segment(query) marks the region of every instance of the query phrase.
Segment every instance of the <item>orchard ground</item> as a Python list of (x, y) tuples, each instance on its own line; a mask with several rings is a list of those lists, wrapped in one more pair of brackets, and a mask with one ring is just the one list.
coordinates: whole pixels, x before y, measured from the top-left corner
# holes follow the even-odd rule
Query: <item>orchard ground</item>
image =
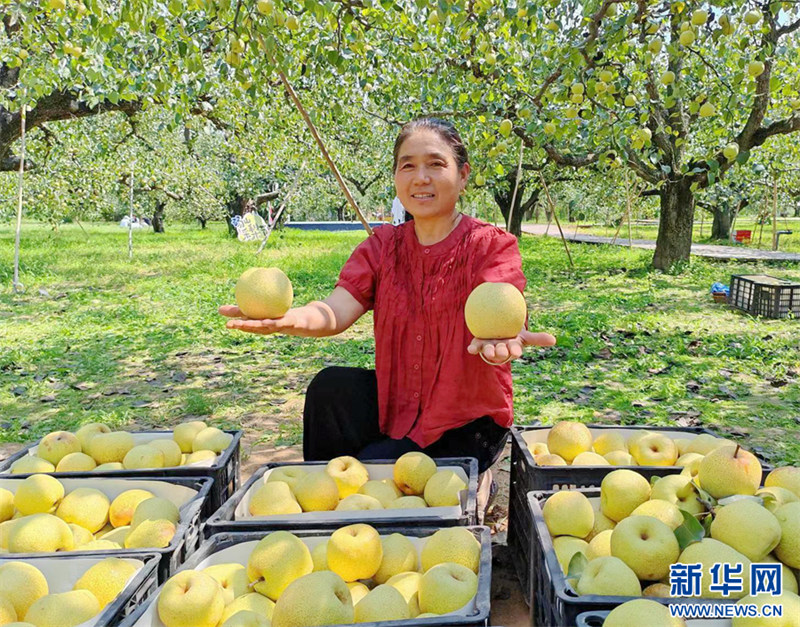
[[(374, 360), (371, 313), (339, 337), (315, 340), (280, 336), (261, 337), (228, 331), (216, 311), (219, 304), (233, 302), (233, 284), (244, 269), (256, 265), (281, 267), (293, 281), (296, 304), (325, 297), (333, 287), (340, 267), (365, 234), (276, 231), (260, 257), (253, 255), (258, 245), (229, 238), (224, 224), (212, 223), (206, 231), (192, 226), (168, 225), (167, 233), (134, 232), (134, 260), (128, 261), (127, 231), (109, 224), (63, 225), (57, 233), (43, 224), (23, 224), (21, 280), (27, 291), (16, 296), (11, 293), (14, 235), (12, 226), (0, 225), (0, 434), (6, 452), (56, 429), (73, 429), (90, 420), (130, 429), (169, 426), (188, 419), (202, 419), (216, 426), (244, 429), (245, 473), (268, 460), (298, 458), (302, 436), (302, 407), (305, 388), (316, 372), (329, 365), (372, 367)], [(549, 331), (559, 338), (555, 349), (528, 350), (513, 366), (517, 423), (571, 419), (608, 424), (698, 425), (715, 430), (766, 456), (773, 463), (800, 464), (800, 321), (758, 320), (713, 303), (708, 289), (714, 281), (728, 282), (732, 273), (764, 273), (800, 279), (800, 267), (708, 262), (697, 258), (680, 274), (670, 275), (650, 270), (651, 252), (610, 246), (571, 246), (577, 271), (571, 272), (560, 240), (525, 236), (521, 242), (531, 329)], [(504, 489), (491, 520), (499, 534), (504, 530)], [(497, 465), (502, 476), (508, 469), (507, 458)]]

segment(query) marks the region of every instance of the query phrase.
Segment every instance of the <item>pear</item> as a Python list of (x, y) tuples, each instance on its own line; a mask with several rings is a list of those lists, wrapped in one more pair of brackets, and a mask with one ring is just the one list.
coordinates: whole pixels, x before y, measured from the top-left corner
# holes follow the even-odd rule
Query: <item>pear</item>
[(673, 503), (668, 501), (659, 499), (653, 500), (651, 499), (638, 506), (631, 514), (631, 516), (650, 516), (659, 520), (671, 528), (673, 531), (683, 524), (684, 520), (679, 507)]
[(671, 597), (669, 585), (659, 582), (650, 585), (643, 589), (642, 594), (643, 597), (663, 598), (669, 598)]
[(18, 520), (10, 530), (8, 540), (8, 549), (10, 553), (31, 553), (65, 551), (71, 551), (74, 546), (74, 540), (72, 532), (68, 524), (59, 518), (50, 514), (34, 514)]
[(411, 618), (407, 602), (401, 593), (394, 587), (385, 584), (377, 586), (355, 605), (355, 623), (361, 623), (394, 620), (407, 620)]
[(330, 511), (335, 509), (339, 501), (339, 489), (334, 479), (324, 471), (315, 471), (304, 476), (294, 485), (294, 494), (303, 511)]
[(564, 459), (567, 463), (571, 463), (576, 456), (583, 452), (591, 451), (592, 447), (592, 435), (588, 428), (583, 423), (572, 421), (561, 421), (551, 428), (548, 434), (547, 443), (550, 453), (557, 455)]
[(423, 495), (426, 483), (433, 476), (437, 470), (435, 461), (423, 452), (409, 452), (399, 457), (396, 461), (393, 468), (393, 481), (403, 494), (419, 496)]
[(760, 560), (765, 563), (776, 563), (781, 564), (782, 570), (782, 584), (784, 592), (788, 591), (798, 595), (799, 585), (797, 576), (791, 568), (781, 562), (771, 554)]
[(582, 553), (586, 555), (589, 545), (585, 540), (568, 536), (560, 536), (553, 539), (553, 547), (558, 561), (564, 573), (568, 573), (569, 564), (573, 556), (577, 553)]
[(446, 562), (452, 562), (460, 564), (468, 568), (477, 574), (479, 569), (481, 548), (480, 543), (470, 530), (464, 527), (449, 527), (438, 530), (426, 540), (421, 552), (421, 561), (422, 571), (426, 572), (436, 565)]
[(368, 472), (364, 465), (354, 457), (348, 456), (343, 456), (332, 459), (326, 466), (326, 471), (335, 481), (339, 490), (339, 498), (343, 499), (350, 495), (357, 493), (359, 488), (369, 480)]
[(217, 580), (221, 585), (226, 606), (232, 602), (237, 598), (244, 595), (248, 592), (249, 581), (246, 569), (242, 564), (236, 563), (223, 563), (206, 567), (202, 571)]
[(38, 474), (28, 477), (18, 484), (14, 499), (14, 507), (24, 516), (40, 513), (54, 513), (65, 494), (64, 488), (60, 481), (48, 475)]
[(109, 518), (110, 524), (114, 527), (120, 527), (130, 525), (134, 513), (138, 505), (148, 499), (155, 497), (150, 491), (141, 489), (131, 489), (121, 493), (111, 502), (109, 510)]
[[(216, 460), (217, 454), (210, 450), (200, 450), (187, 455), (186, 458), (181, 465), (188, 466), (195, 464)], [(206, 466), (210, 464), (202, 464)]]
[(386, 509), (406, 509), (427, 508), (428, 505), (423, 498), (416, 496), (403, 496), (392, 501)]
[(671, 527), (651, 516), (632, 516), (619, 522), (612, 532), (610, 544), (612, 556), (622, 559), (636, 574), (639, 579), (652, 581), (659, 580), (669, 575), (671, 565), (678, 559), (680, 552), (678, 541)]
[(95, 539), (84, 544), (76, 545), (75, 550), (84, 551), (115, 551), (123, 548), (122, 544), (108, 540), (102, 539), (99, 540)]
[(378, 480), (370, 480), (361, 486), (358, 493), (372, 497), (379, 501), (384, 508), (388, 508), (394, 501), (398, 499), (398, 494), (399, 490), (393, 488), (388, 484)]
[(619, 469), (613, 471), (604, 477), (601, 483), (601, 510), (604, 515), (617, 523), (629, 515), (637, 507), (650, 498), (651, 487), (649, 483), (642, 475), (627, 469)]
[(338, 529), (330, 536), (327, 546), (327, 560), (329, 568), (346, 582), (372, 578), (380, 567), (383, 556), (383, 550), (379, 533), (372, 527), (365, 524), (355, 524)]
[(79, 428), (75, 433), (75, 435), (80, 443), (82, 452), (88, 454), (88, 443), (90, 439), (99, 434), (104, 433), (110, 433), (111, 429), (106, 425), (102, 423), (89, 423)]
[(782, 532), (780, 541), (774, 552), (777, 558), (783, 563), (792, 568), (796, 569), (800, 568), (800, 502), (793, 502), (781, 506), (775, 510), (774, 515), (780, 525)]
[(67, 523), (73, 535), (73, 543), (74, 547), (78, 547), (94, 540), (93, 534), (87, 529), (75, 523)]
[(690, 441), (685, 450), (685, 453), (697, 453), (704, 456), (716, 449), (726, 445), (727, 441), (710, 434), (701, 434), (690, 440)]
[(602, 512), (600, 499), (590, 499), (594, 513), (594, 524), (591, 533), (585, 538), (588, 542), (595, 536), (603, 531), (614, 529), (616, 522), (605, 516)]
[(10, 601), (0, 596), (0, 625), (7, 625), (15, 623), (17, 618), (16, 610)]
[(254, 490), (250, 499), (248, 511), (253, 516), (261, 516), (282, 515), (299, 514), (303, 511), (293, 494), (288, 484), (280, 481), (274, 481), (261, 484)]
[(341, 577), (330, 571), (322, 571), (308, 574), (297, 579), (290, 583), (278, 600), (272, 613), (272, 627), (314, 627), (323, 625), (348, 624), (354, 622), (354, 610), (351, 596), (347, 586)]
[(83, 623), (97, 615), (102, 610), (98, 600), (89, 590), (75, 590), (67, 592), (45, 595), (32, 604), (25, 616), (26, 622), (30, 622), (38, 627), (74, 627)]
[(131, 561), (112, 557), (103, 560), (95, 564), (85, 571), (73, 586), (73, 590), (87, 590), (93, 594), (99, 602), (101, 609), (104, 608), (120, 594), (130, 580), (136, 573), (138, 569)]
[(569, 464), (566, 461), (558, 455), (547, 453), (549, 454), (545, 454), (537, 455), (534, 460), (538, 466), (565, 466)]
[(105, 526), (108, 521), (108, 516), (110, 503), (107, 496), (95, 488), (77, 488), (65, 496), (55, 514), (68, 523), (74, 523), (80, 525), (94, 534)]
[(603, 623), (604, 627), (628, 627), (632, 625), (646, 625), (650, 627), (681, 627), (685, 625), (684, 620), (672, 616), (668, 608), (664, 605), (655, 601), (646, 599), (636, 599), (622, 604), (614, 608), (605, 619)]
[(369, 593), (369, 588), (361, 582), (351, 582), (346, 584), (350, 592), (351, 596), (354, 606)]
[(533, 457), (544, 454), (549, 454), (549, 450), (547, 446), (546, 442), (533, 442), (528, 444), (528, 450)]
[(225, 608), (223, 593), (219, 583), (211, 576), (202, 572), (191, 570), (186, 570), (178, 573), (169, 579), (163, 586), (157, 600), (157, 609), (160, 620), (167, 627), (217, 627)]
[(594, 528), (594, 512), (591, 504), (586, 496), (579, 492), (565, 490), (557, 492), (548, 498), (542, 510), (544, 520), (552, 536), (567, 535), (582, 538), (586, 537)]
[(603, 456), (608, 462), (610, 466), (633, 466), (637, 465), (635, 460), (633, 458), (627, 451), (614, 450), (607, 453)]
[(167, 520), (177, 525), (180, 517), (178, 507), (172, 502), (167, 499), (159, 497), (153, 497), (142, 501), (136, 505), (130, 525), (134, 529), (142, 522), (148, 520)]
[(37, 456), (47, 461), (56, 466), (62, 458), (68, 454), (81, 451), (81, 444), (77, 437), (72, 433), (65, 431), (56, 431), (47, 435), (40, 441), (36, 452)]
[(35, 601), (49, 593), (48, 583), (44, 575), (34, 566), (29, 563), (18, 561), (13, 561), (0, 564), (0, 596), (10, 601), (14, 608), (18, 617), (24, 617), (30, 607)]
[(800, 499), (800, 467), (787, 466), (774, 469), (769, 473), (764, 482), (764, 487), (779, 487), (787, 489)]
[(651, 433), (637, 440), (634, 445), (630, 447), (630, 453), (636, 461), (638, 465), (645, 466), (673, 466), (678, 458), (678, 451), (677, 447), (672, 439), (662, 434), (656, 433)]
[(441, 507), (456, 506), (460, 505), (460, 500), (459, 493), (463, 490), (467, 490), (467, 485), (461, 477), (451, 470), (441, 470), (432, 475), (427, 482), (424, 489), (424, 498), (430, 507)]
[[(611, 548), (610, 543), (613, 530), (605, 530), (594, 536), (589, 543), (585, 550), (585, 554), (588, 561), (601, 557), (611, 556)], [(561, 538), (554, 539), (554, 545)], [(572, 538), (573, 541), (582, 542), (578, 539)], [(569, 561), (565, 562), (568, 568)]]
[(327, 540), (318, 544), (311, 550), (311, 554), (313, 565), (313, 571), (315, 572), (325, 570), (329, 570), (327, 562)]
[(125, 525), (116, 528), (113, 530), (102, 535), (96, 534), (97, 539), (103, 538), (102, 539), (122, 545), (124, 545), (125, 538), (131, 530), (130, 525)]
[(110, 462), (108, 463), (100, 464), (96, 466), (93, 470), (93, 472), (103, 472), (121, 470), (125, 469), (124, 465), (120, 462)]
[(10, 474), (50, 473), (55, 471), (55, 466), (49, 462), (37, 456), (31, 455), (25, 455), (14, 462), (10, 467)]
[(246, 610), (240, 610), (225, 620), (220, 623), (220, 627), (270, 627), (270, 621), (264, 616), (252, 611)]
[(163, 467), (176, 467), (181, 465), (181, 456), (182, 452), (179, 445), (173, 440), (163, 438), (152, 440), (149, 444), (149, 446), (159, 450), (163, 455), (164, 458)]
[(267, 476), (266, 482), (279, 481), (285, 482), (294, 493), (295, 484), (309, 472), (303, 466), (280, 466), (271, 470)]
[(189, 421), (191, 422), (182, 423), (176, 426), (173, 430), (173, 439), (179, 446), (182, 453), (193, 453), (192, 443), (199, 432), (207, 428), (206, 423), (201, 421)]
[(441, 563), (426, 571), (419, 584), (419, 604), (421, 612), (428, 613), (445, 614), (459, 610), (467, 604), (477, 593), (478, 577), (472, 570), (456, 563)]
[(737, 494), (748, 495), (754, 495), (759, 486), (762, 476), (762, 469), (759, 460), (751, 453), (737, 446), (724, 446), (708, 453), (700, 463), (698, 474), (698, 478), (701, 488), (707, 492), (713, 497), (718, 499)]
[(749, 574), (751, 561), (744, 555), (726, 544), (712, 538), (704, 538), (699, 542), (692, 543), (683, 550), (678, 559), (678, 563), (689, 564), (701, 563), (702, 567), (701, 588), (701, 596), (705, 598), (723, 599), (722, 593), (717, 591), (713, 592), (709, 590), (709, 585), (713, 582), (710, 572), (711, 567), (719, 563), (742, 564), (742, 574), (743, 592), (730, 592), (729, 599), (737, 599), (743, 597), (749, 589)]
[(85, 472), (94, 470), (97, 465), (93, 458), (82, 452), (75, 452), (68, 454), (61, 458), (56, 467), (56, 472)]
[(256, 592), (250, 592), (238, 597), (226, 606), (220, 621), (224, 625), (231, 617), (240, 612), (245, 611), (254, 613), (267, 619), (271, 618), (275, 605), (273, 601), (262, 595)]
[(18, 519), (13, 519), (0, 523), (0, 552), (8, 552), (8, 539), (10, 532), (12, 528), (16, 523)]
[(628, 452), (627, 446), (624, 436), (620, 433), (614, 430), (605, 430), (593, 440), (593, 448), (596, 453), (603, 456), (612, 451), (619, 451)]
[(125, 456), (135, 445), (133, 436), (130, 433), (122, 431), (117, 432), (99, 433), (93, 437), (88, 442), (88, 454), (95, 459), (98, 464), (102, 464), (114, 462), (123, 462)]
[(380, 539), (382, 547), (383, 555), (379, 568), (372, 578), (378, 584), (384, 584), (392, 577), (398, 573), (418, 570), (418, 556), (416, 548), (408, 538), (399, 533), (393, 533)]
[(787, 503), (800, 501), (800, 499), (791, 490), (777, 486), (763, 487), (756, 491), (755, 496), (760, 497), (764, 503), (764, 507), (773, 512), (779, 507)]
[(610, 556), (608, 557), (599, 557), (588, 562), (579, 579), (576, 588), (579, 595), (637, 596), (641, 596), (641, 585), (634, 571), (617, 557)]
[(782, 613), (780, 617), (771, 615), (767, 617), (763, 616), (755, 617), (748, 615), (737, 616), (735, 613), (731, 621), (732, 627), (797, 627), (800, 623), (800, 597), (793, 593), (784, 590), (781, 595), (773, 596), (765, 594), (754, 596), (747, 596), (738, 601), (736, 605), (755, 605), (761, 610), (765, 604), (782, 606)]
[(608, 466), (612, 464), (604, 457), (596, 453), (589, 451), (578, 454), (573, 460), (571, 464), (573, 466)]
[(710, 526), (711, 537), (725, 543), (748, 557), (751, 561), (759, 562), (775, 549), (781, 539), (781, 526), (775, 516), (763, 506), (749, 499), (735, 501), (718, 509), (715, 517)]
[(125, 454), (122, 462), (125, 469), (144, 469), (163, 468), (165, 465), (163, 452), (157, 448), (147, 445), (136, 445)]
[(686, 511), (692, 514), (697, 514), (705, 511), (705, 507), (701, 501), (699, 495), (692, 482), (692, 477), (681, 474), (679, 475), (669, 475), (659, 478), (652, 487), (650, 500), (661, 500), (669, 502)]
[(6, 489), (0, 488), (0, 522), (4, 522), (11, 519), (14, 514), (14, 494), (10, 491)]
[(418, 589), (422, 578), (422, 573), (411, 571), (408, 572), (398, 573), (388, 580), (385, 584), (395, 588), (402, 594), (407, 603), (411, 617), (415, 618), (420, 614)]
[[(340, 501), (334, 511), (362, 511), (384, 509), (380, 501), (373, 497), (362, 494), (351, 494)], [(408, 498), (420, 498), (418, 497), (405, 497)]]
[(146, 519), (130, 529), (131, 530), (125, 538), (124, 545), (127, 549), (138, 548), (166, 548), (171, 543), (176, 531), (176, 527), (174, 523), (169, 520), (158, 520)]
[(287, 587), (293, 581), (313, 571), (313, 563), (309, 549), (301, 540), (288, 531), (274, 531), (261, 539), (251, 553), (248, 561), (247, 570), (248, 577), (255, 591), (275, 601)]
[(197, 452), (201, 450), (209, 450), (219, 454), (226, 450), (232, 441), (233, 436), (215, 427), (208, 427), (199, 431), (192, 442), (192, 452)]

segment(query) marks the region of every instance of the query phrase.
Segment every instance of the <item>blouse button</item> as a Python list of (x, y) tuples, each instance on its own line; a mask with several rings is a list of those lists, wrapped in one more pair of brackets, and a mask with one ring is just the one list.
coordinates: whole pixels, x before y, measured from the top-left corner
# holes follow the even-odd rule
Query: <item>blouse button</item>
[(417, 335), (416, 338), (417, 341), (422, 341), (422, 337), (421, 335)]
[(413, 397), (415, 398), (419, 398), (419, 394), (418, 392), (414, 392)]
[(413, 370), (419, 370), (420, 367), (419, 364), (414, 364), (413, 368), (415, 369)]
[(430, 252), (430, 249), (426, 248), (425, 250), (424, 248), (424, 253), (427, 254), (431, 253)]

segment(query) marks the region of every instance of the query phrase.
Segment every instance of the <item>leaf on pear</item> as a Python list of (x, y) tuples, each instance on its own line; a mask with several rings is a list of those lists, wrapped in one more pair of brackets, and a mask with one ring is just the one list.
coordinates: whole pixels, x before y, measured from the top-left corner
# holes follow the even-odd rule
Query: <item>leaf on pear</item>
[(567, 580), (574, 588), (573, 581), (576, 585), (578, 578), (579, 580), (588, 563), (588, 559), (586, 558), (585, 554), (579, 551), (572, 556), (568, 566)]
[(717, 505), (717, 501), (707, 492), (700, 487), (696, 480), (694, 480), (691, 482), (698, 494), (699, 499), (706, 507), (710, 512)]
[(758, 496), (752, 495), (748, 495), (736, 494), (731, 496), (720, 499), (717, 502), (718, 505), (723, 506), (728, 505), (737, 501), (744, 500), (752, 500), (763, 506), (765, 500)]
[(675, 529), (674, 533), (679, 544), (681, 552), (692, 543), (699, 542), (706, 536), (706, 531), (701, 523), (693, 515), (686, 511), (681, 509), (680, 511), (685, 521)]

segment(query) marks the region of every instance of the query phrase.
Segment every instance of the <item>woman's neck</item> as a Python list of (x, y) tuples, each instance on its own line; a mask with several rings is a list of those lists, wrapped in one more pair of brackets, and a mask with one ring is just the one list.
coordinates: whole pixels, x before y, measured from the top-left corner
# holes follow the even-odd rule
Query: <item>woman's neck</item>
[(452, 214), (444, 217), (418, 218), (414, 217), (414, 226), (416, 235), (420, 244), (429, 246), (437, 243), (445, 239), (455, 228), (460, 222), (462, 214), (455, 209)]

